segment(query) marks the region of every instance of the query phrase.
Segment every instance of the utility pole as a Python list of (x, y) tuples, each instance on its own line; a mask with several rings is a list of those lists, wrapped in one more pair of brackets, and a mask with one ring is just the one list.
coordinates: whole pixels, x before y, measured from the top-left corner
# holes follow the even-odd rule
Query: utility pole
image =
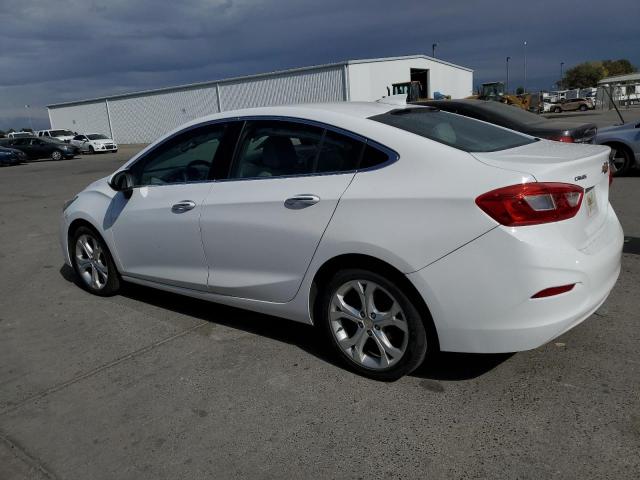
[(560, 62), (560, 80), (558, 86), (560, 90), (562, 90), (563, 80), (563, 70), (564, 62)]
[(506, 82), (505, 93), (509, 94), (509, 62), (511, 58), (512, 57), (508, 56), (506, 58)]
[(527, 81), (527, 58), (526, 53), (527, 41), (524, 41), (524, 84), (523, 86), (524, 90), (523, 94), (527, 92), (527, 85), (526, 87)]
[(436, 58), (436, 52), (435, 54), (436, 48), (437, 46), (438, 48), (438, 44), (437, 42), (432, 44), (432, 57), (435, 58)]

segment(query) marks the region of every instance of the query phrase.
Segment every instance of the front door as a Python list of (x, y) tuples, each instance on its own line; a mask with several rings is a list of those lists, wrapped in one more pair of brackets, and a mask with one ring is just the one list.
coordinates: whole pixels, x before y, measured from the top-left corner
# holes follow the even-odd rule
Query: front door
[(275, 302), (287, 302), (295, 296), (316, 249), (342, 195), (353, 178), (365, 144), (359, 139), (326, 130), (322, 127), (282, 120), (253, 120), (246, 122), (227, 180), (215, 183), (204, 204), (201, 223), (205, 253), (210, 266), (209, 283), (210, 290), (219, 294)]
[(199, 223), (203, 203), (213, 184), (209, 179), (209, 173), (224, 132), (224, 125), (214, 124), (191, 129), (172, 138), (148, 153), (129, 168), (135, 180), (136, 186), (127, 200), (121, 191), (115, 198), (105, 220), (111, 227), (115, 247), (125, 275), (193, 289), (206, 289), (208, 268), (202, 244)]

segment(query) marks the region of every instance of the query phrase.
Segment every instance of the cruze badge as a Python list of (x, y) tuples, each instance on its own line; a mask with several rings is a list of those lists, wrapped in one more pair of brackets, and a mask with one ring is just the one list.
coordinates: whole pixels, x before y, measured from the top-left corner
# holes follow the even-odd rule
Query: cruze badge
[(587, 175), (585, 174), (582, 175), (574, 177), (574, 180), (577, 181), (583, 180), (587, 178)]
[(602, 173), (604, 174), (608, 173), (609, 169), (609, 162), (604, 162), (602, 166)]

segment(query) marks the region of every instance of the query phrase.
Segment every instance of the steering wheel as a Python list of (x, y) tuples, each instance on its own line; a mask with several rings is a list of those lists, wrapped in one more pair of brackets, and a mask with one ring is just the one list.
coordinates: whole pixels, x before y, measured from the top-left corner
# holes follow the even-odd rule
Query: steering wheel
[[(170, 172), (162, 179), (167, 183), (176, 183), (202, 180), (206, 179), (210, 165), (207, 161), (198, 159), (190, 162), (185, 166), (179, 169)], [(203, 173), (203, 169), (198, 167), (205, 167)]]

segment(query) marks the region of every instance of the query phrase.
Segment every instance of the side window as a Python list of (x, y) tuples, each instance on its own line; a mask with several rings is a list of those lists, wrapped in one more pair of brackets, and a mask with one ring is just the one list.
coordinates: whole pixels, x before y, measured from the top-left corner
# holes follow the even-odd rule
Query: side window
[(365, 143), (351, 137), (327, 130), (323, 140), (317, 162), (317, 166), (312, 173), (319, 173), (336, 172), (356, 170), (359, 165)]
[(211, 125), (197, 128), (178, 135), (158, 147), (134, 164), (131, 168), (137, 186), (171, 184), (206, 181), (209, 177), (209, 172), (214, 158), (223, 136), (225, 129), (225, 125)]
[(365, 147), (361, 162), (359, 168), (362, 169), (374, 167), (383, 164), (389, 160), (389, 155), (386, 153), (368, 144)]
[(78, 135), (79, 136), (75, 136), (73, 139), (73, 140), (77, 141), (81, 141), (84, 140), (83, 137)]
[(323, 132), (322, 128), (313, 126), (284, 121), (247, 121), (238, 151), (228, 178), (245, 178), (272, 177), (307, 174), (313, 173)]

